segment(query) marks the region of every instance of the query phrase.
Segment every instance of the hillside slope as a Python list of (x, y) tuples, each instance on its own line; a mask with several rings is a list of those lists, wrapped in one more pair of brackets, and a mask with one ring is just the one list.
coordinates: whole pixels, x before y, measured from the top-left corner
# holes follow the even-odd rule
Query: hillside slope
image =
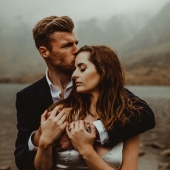
[(170, 48), (170, 3), (168, 3), (157, 15), (148, 22), (142, 31), (138, 33), (135, 37), (126, 44), (121, 51), (121, 59), (124, 64), (127, 71), (128, 72), (127, 81), (128, 84), (141, 84), (170, 85)]
[(142, 31), (141, 31), (132, 38), (127, 44), (122, 47), (121, 52), (121, 53), (126, 54), (131, 54), (137, 51), (145, 50), (165, 43), (170, 42), (170, 3), (168, 3), (157, 15), (147, 22), (145, 27), (144, 27)]

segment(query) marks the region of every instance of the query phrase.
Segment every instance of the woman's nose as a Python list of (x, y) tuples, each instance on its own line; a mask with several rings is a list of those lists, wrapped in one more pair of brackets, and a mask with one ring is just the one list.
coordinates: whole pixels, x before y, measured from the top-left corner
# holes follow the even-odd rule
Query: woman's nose
[(78, 78), (76, 71), (77, 70), (75, 70), (72, 75), (72, 79), (74, 79)]

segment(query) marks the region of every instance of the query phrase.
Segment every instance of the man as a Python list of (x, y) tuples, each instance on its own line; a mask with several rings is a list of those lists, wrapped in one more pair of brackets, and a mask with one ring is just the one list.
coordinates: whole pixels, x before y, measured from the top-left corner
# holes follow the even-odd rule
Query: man
[[(18, 169), (23, 170), (31, 170), (35, 169), (33, 164), (36, 151), (36, 147), (38, 147), (39, 138), (41, 135), (40, 128), (40, 119), (43, 112), (54, 102), (56, 102), (68, 96), (71, 90), (72, 86), (71, 76), (74, 69), (74, 61), (75, 55), (78, 50), (78, 40), (74, 31), (74, 24), (70, 18), (65, 16), (62, 17), (53, 16), (42, 19), (34, 28), (33, 31), (33, 35), (37, 49), (38, 49), (40, 54), (46, 62), (47, 68), (45, 77), (33, 84), (17, 93), (16, 105), (18, 125), (17, 123), (18, 133), (16, 143), (15, 158)], [(132, 119), (130, 123), (126, 124), (125, 127), (115, 127), (114, 130), (109, 132), (109, 134), (112, 145), (115, 145), (120, 142), (128, 139), (136, 135), (144, 132), (149, 129), (153, 128), (155, 124), (154, 116), (152, 111), (146, 103), (143, 104), (143, 109), (141, 112), (141, 119), (140, 123)], [(59, 128), (54, 131), (58, 134), (61, 134), (63, 130)], [(64, 112), (58, 116), (64, 117)], [(67, 149), (67, 147), (63, 145), (63, 149)], [(53, 131), (49, 131), (53, 133)]]

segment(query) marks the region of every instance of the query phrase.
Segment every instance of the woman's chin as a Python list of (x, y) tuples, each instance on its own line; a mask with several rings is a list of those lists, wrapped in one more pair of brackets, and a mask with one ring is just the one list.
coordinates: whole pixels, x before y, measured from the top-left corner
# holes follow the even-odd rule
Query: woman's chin
[(76, 90), (78, 94), (79, 93), (86, 94), (88, 92), (85, 90), (77, 88)]

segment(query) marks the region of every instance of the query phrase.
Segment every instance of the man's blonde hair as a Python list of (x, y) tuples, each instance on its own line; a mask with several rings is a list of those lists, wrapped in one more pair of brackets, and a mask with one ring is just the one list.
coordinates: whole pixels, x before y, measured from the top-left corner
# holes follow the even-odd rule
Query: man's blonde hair
[(51, 17), (47, 17), (39, 21), (35, 26), (32, 31), (33, 31), (33, 37), (37, 48), (38, 50), (40, 46), (44, 46), (50, 50), (52, 49), (50, 42), (54, 41), (53, 40), (52, 34), (57, 31), (72, 32), (74, 28), (74, 24), (72, 20), (67, 16), (60, 16), (62, 17), (54, 16), (49, 16)]

